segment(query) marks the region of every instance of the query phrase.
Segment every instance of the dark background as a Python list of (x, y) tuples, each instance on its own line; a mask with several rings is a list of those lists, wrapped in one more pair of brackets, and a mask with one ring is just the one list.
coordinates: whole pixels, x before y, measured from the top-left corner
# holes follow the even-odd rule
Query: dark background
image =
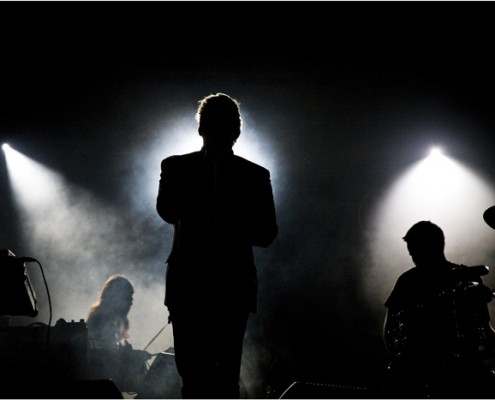
[[(55, 170), (109, 204), (126, 208), (129, 215), (149, 227), (139, 260), (146, 266), (137, 271), (128, 263), (121, 269), (142, 282), (163, 281), (163, 262), (170, 242), (170, 230), (155, 217), (153, 197), (146, 198), (146, 210), (134, 213), (128, 202), (140, 189), (128, 189), (128, 181), (146, 160), (134, 159), (136, 166), (129, 164), (130, 152), (157, 138), (157, 126), (182, 111), (192, 120), (198, 99), (221, 90), (239, 99), (250, 123), (262, 131), (276, 166), (273, 177), (280, 233), (272, 247), (257, 252), (260, 284), (259, 313), (251, 320), (245, 351), (257, 361), (242, 372), (251, 397), (261, 397), (268, 383), (277, 381), (282, 386), (295, 380), (359, 384), (378, 381), (388, 359), (381, 338), (384, 299), (369, 297), (363, 289), (362, 271), (368, 267), (365, 234), (372, 198), (390, 183), (396, 171), (420, 159), (426, 147), (435, 142), (448, 142), (450, 154), (494, 179), (493, 95), (495, 87), (493, 55), (493, 18), (495, 7), (492, 2), (304, 2), (1, 2), (0, 7), (1, 58), (0, 71), (0, 138), (31, 158)], [(13, 214), (6, 171), (1, 169), (0, 247), (31, 255), (43, 253), (47, 270), (50, 266), (50, 254), (26, 244)], [(151, 185), (157, 185), (159, 164), (155, 163)], [(151, 338), (158, 328), (153, 327), (145, 336)], [(84, 312), (74, 311), (76, 318), (84, 318)], [(60, 316), (71, 317), (64, 309)]]

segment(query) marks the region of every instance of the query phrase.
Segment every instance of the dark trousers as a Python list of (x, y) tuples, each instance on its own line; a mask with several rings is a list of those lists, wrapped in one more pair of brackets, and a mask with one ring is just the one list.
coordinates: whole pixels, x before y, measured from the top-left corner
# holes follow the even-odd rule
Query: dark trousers
[(182, 379), (182, 398), (240, 398), (239, 383), (243, 344), (249, 313), (248, 311), (228, 310), (208, 312), (204, 309), (199, 310), (177, 311), (170, 312), (174, 338), (175, 359), (178, 372)]

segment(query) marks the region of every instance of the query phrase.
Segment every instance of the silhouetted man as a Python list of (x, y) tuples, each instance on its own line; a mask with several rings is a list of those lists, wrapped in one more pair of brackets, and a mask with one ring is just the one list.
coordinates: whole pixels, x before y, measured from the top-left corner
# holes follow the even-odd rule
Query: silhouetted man
[(269, 170), (233, 154), (232, 149), (241, 132), (242, 121), (239, 104), (234, 98), (222, 93), (206, 96), (200, 101), (196, 116), (199, 123), (198, 131), (203, 140), (202, 150), (187, 154), (171, 156), (162, 161), (157, 207), (158, 214), (167, 222), (174, 225), (174, 241), (167, 263), (165, 304), (168, 308), (173, 330), (176, 365), (182, 378), (182, 397), (187, 398), (240, 398), (239, 381), (243, 341), (249, 313), (257, 310), (257, 275), (253, 254), (253, 246), (268, 247), (277, 235), (276, 217)]
[(486, 266), (471, 267), (455, 264), (447, 260), (444, 254), (445, 238), (441, 228), (429, 221), (420, 221), (410, 228), (404, 238), (415, 266), (400, 276), (384, 305), (388, 308), (384, 328), (384, 339), (391, 356), (386, 385), (394, 397), (489, 397), (494, 395), (492, 371), (484, 365), (487, 350), (493, 348), (493, 336), (487, 304), (493, 297), (492, 291), (484, 285), (481, 276), (489, 272)]

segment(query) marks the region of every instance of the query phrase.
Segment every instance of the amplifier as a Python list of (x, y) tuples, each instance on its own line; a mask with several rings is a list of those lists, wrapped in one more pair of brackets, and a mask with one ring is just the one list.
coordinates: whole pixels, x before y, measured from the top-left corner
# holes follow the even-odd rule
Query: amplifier
[(28, 379), (38, 381), (42, 379), (75, 380), (82, 380), (87, 378), (88, 339), (85, 321), (69, 322), (61, 319), (48, 330), (46, 324), (34, 323), (26, 327), (16, 326), (0, 327), (0, 372), (5, 380)]

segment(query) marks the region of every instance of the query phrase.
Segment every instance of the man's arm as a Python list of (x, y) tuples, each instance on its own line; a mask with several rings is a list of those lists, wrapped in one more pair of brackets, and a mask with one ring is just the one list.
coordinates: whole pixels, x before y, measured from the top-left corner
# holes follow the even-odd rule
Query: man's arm
[(276, 214), (274, 202), (272, 186), (271, 185), (270, 174), (268, 170), (263, 170), (263, 178), (259, 187), (258, 200), (258, 204), (254, 223), (252, 227), (252, 246), (268, 247), (276, 237), (278, 233), (278, 227), (276, 219)]
[(159, 187), (156, 206), (157, 211), (161, 218), (167, 222), (173, 224), (178, 221), (180, 214), (180, 197), (179, 178), (176, 171), (176, 155), (163, 160), (161, 163), (161, 171), (159, 183)]

